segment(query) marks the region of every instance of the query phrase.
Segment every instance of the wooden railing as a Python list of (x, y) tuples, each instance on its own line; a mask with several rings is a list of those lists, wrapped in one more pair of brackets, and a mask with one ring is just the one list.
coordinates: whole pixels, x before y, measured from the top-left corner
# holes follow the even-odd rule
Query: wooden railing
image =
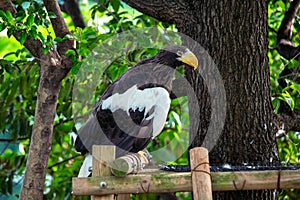
[(146, 193), (182, 192), (193, 192), (194, 199), (199, 199), (208, 200), (212, 199), (212, 191), (254, 190), (279, 189), (300, 188), (300, 170), (274, 170), (252, 171), (218, 172), (209, 172), (208, 153), (206, 149), (201, 147), (194, 148), (190, 152), (191, 172), (186, 172), (182, 173), (161, 171), (157, 169), (145, 169), (142, 173), (134, 174), (130, 174), (124, 177), (120, 177), (112, 176), (107, 165), (114, 157), (114, 147), (110, 146), (93, 146), (93, 177), (85, 178), (73, 178), (73, 195), (93, 195), (95, 199), (113, 199), (117, 193), (119, 199), (129, 199), (129, 194)]

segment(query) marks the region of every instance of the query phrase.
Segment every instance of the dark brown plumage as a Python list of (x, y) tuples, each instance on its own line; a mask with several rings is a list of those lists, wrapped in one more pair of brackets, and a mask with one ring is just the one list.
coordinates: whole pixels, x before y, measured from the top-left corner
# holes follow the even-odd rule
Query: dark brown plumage
[(186, 48), (182, 46), (171, 46), (163, 49), (154, 57), (141, 61), (131, 68), (110, 85), (99, 100), (94, 111), (84, 126), (80, 130), (79, 135), (76, 140), (75, 145), (76, 150), (84, 154), (92, 151), (92, 145), (114, 145), (118, 148), (116, 153), (117, 157), (121, 156), (129, 152), (137, 152), (145, 148), (152, 138), (157, 136), (163, 128), (169, 109), (170, 103), (170, 99), (169, 95), (171, 91), (173, 78), (176, 67), (187, 64), (195, 68), (199, 65), (195, 56)]

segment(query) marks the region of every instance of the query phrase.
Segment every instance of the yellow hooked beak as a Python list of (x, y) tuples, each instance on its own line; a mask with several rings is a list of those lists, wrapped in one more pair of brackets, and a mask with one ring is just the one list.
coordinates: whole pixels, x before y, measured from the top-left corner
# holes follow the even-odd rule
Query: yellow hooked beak
[(196, 56), (190, 51), (188, 51), (186, 52), (179, 57), (178, 60), (182, 61), (182, 62), (187, 64), (188, 65), (193, 67), (195, 71), (198, 67), (198, 60)]

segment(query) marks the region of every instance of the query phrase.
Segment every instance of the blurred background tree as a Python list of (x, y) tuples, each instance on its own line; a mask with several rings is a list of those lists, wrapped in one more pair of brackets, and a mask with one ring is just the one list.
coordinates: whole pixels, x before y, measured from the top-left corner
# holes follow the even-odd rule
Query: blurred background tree
[[(47, 52), (64, 38), (55, 37), (50, 21), (55, 15), (46, 12), (42, 1), (26, 1), (21, 0), (13, 2), (19, 14), (14, 17), (8, 12), (0, 11), (0, 94), (1, 109), (0, 118), (0, 199), (17, 199), (19, 195), (25, 170), (28, 151), (34, 118), (37, 96), (37, 91), (40, 75), (38, 61), (23, 45), (28, 35), (41, 41), (43, 45), (43, 52)], [(105, 42), (107, 38), (119, 33), (137, 28), (157, 27), (166, 31), (177, 31), (176, 27), (159, 21), (141, 13), (118, 0), (80, 1), (67, 1), (59, 1), (68, 27), (72, 34), (68, 36), (76, 40), (76, 51), (67, 51), (68, 55), (72, 56), (74, 63), (70, 72), (62, 82), (62, 86), (58, 102), (54, 125), (53, 140), (52, 147), (49, 159), (44, 190), (44, 199), (72, 199), (71, 177), (77, 176), (83, 157), (74, 151), (73, 144), (78, 128), (73, 120), (72, 101), (72, 92), (76, 76), (82, 64), (93, 49)], [(300, 90), (299, 73), (294, 72), (299, 68), (299, 63), (295, 60), (289, 60), (282, 57), (277, 50), (278, 31), (286, 12), (290, 6), (289, 1), (273, 0), (268, 3), (269, 37), (269, 49), (268, 53), (271, 76), (271, 85), (272, 103), (276, 114), (282, 109), (296, 111), (300, 111)], [(170, 155), (172, 150), (185, 147), (188, 142), (188, 132), (189, 120), (186, 113), (181, 113), (184, 105), (187, 109), (186, 98), (172, 100), (171, 111), (163, 133), (148, 147), (151, 151), (167, 144), (175, 138), (175, 142), (168, 146)], [(143, 59), (157, 54), (157, 49), (149, 48), (127, 52), (110, 64), (103, 74), (103, 79), (97, 89), (96, 95), (101, 95), (105, 88), (130, 66)], [(293, 131), (285, 132), (283, 127), (278, 127), (277, 137), (280, 160), (286, 164), (300, 164), (300, 132)], [(292, 40), (297, 47), (300, 41), (300, 18), (296, 16), (292, 30)], [(296, 199), (300, 197), (300, 190), (282, 190), (279, 199)], [(187, 151), (177, 160), (178, 164), (188, 164)], [(26, 30), (24, 34), (18, 35), (17, 40), (11, 35), (18, 29)], [(178, 193), (177, 196), (182, 199), (190, 199), (191, 195), (184, 193)], [(293, 72), (294, 76), (281, 75), (286, 68)], [(164, 46), (163, 40), (157, 37), (156, 46)], [(145, 38), (141, 37), (138, 42), (148, 42)], [(157, 197), (149, 195), (148, 199), (155, 199)], [(133, 200), (140, 197), (132, 196)], [(284, 80), (283, 84), (279, 83)]]

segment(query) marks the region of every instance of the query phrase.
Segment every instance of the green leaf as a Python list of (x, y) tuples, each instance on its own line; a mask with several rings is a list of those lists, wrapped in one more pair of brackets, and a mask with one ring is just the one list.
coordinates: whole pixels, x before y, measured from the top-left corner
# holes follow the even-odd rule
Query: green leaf
[(101, 3), (97, 9), (97, 11), (101, 13), (105, 11), (106, 11), (106, 5), (102, 4)]
[(69, 34), (66, 34), (63, 38), (63, 40), (72, 39), (74, 39), (74, 36)]
[(10, 91), (8, 95), (7, 95), (5, 100), (6, 102), (6, 104), (8, 104), (13, 101), (13, 100), (16, 96), (16, 94), (19, 88), (19, 79), (17, 79), (17, 81), (16, 79), (10, 87)]
[(280, 101), (281, 103), (280, 99), (276, 98), (275, 97), (272, 101), (272, 105), (275, 110), (275, 114), (278, 114), (278, 111), (280, 107)]
[(288, 65), (291, 70), (291, 68), (295, 68), (299, 67), (299, 62), (293, 59), (294, 60), (290, 60), (289, 65)]
[(0, 23), (0, 32), (4, 30), (6, 28), (6, 24), (2, 23)]
[(24, 32), (22, 32), (19, 36), (19, 42), (23, 45), (26, 39), (27, 34)]
[(72, 75), (76, 75), (77, 74), (79, 70), (78, 66), (73, 66), (71, 69), (71, 73)]
[(120, 0), (110, 0), (110, 2), (115, 12), (118, 12), (120, 5)]
[(293, 97), (289, 94), (291, 93), (286, 92), (281, 95), (283, 96), (277, 97), (280, 99), (284, 101), (289, 105), (292, 110), (294, 110), (295, 104)]
[(12, 14), (8, 11), (6, 11), (6, 13), (7, 21), (13, 23), (13, 18)]
[(34, 15), (29, 15), (26, 21), (27, 26), (31, 27), (34, 23)]
[(51, 20), (51, 18), (56, 18), (58, 16), (54, 15), (56, 14), (52, 12), (48, 12), (48, 16)]
[(56, 42), (62, 42), (64, 40), (62, 38), (58, 37), (57, 37), (53, 40)]
[(47, 43), (51, 44), (53, 40), (52, 36), (51, 35), (47, 35)]
[(3, 20), (6, 21), (7, 21), (7, 17), (5, 12), (2, 10), (0, 10), (0, 18), (1, 16)]
[(44, 44), (46, 40), (45, 38), (41, 32), (37, 32), (39, 33), (36, 33), (36, 39), (38, 37), (42, 42)]
[(277, 6), (281, 8), (282, 10), (286, 10), (286, 6), (284, 2), (280, 1), (276, 1)]
[(18, 22), (23, 22), (23, 21), (26, 17), (26, 12), (25, 11), (21, 9), (21, 10), (16, 13), (14, 17), (15, 17), (15, 21)]
[(34, 28), (30, 29), (29, 34), (31, 38), (36, 39), (37, 39), (38, 34), (36, 30), (37, 29), (32, 29)]
[(86, 48), (82, 48), (84, 49), (80, 49), (78, 52), (78, 54), (84, 56), (88, 56), (90, 54), (90, 50)]
[(26, 16), (21, 15), (15, 18), (16, 23), (17, 22), (21, 22), (25, 17)]
[(300, 93), (300, 84), (294, 84), (290, 86), (292, 89)]
[(47, 54), (49, 50), (49, 47), (45, 45), (42, 47), (42, 50), (43, 54)]
[[(6, 54), (2, 57), (5, 58), (11, 55), (15, 55), (15, 52), (10, 52)], [(8, 62), (4, 63), (7, 64), (4, 66), (10, 65), (10, 63)], [(1, 65), (3, 63), (1, 62), (0, 62)], [(2, 59), (1, 61), (3, 61)], [(10, 72), (9, 70), (8, 72)]]
[(7, 35), (9, 39), (11, 37), (13, 33), (13, 28), (12, 30), (11, 28), (7, 30)]
[(66, 56), (76, 56), (76, 52), (72, 49), (70, 49), (66, 51)]

